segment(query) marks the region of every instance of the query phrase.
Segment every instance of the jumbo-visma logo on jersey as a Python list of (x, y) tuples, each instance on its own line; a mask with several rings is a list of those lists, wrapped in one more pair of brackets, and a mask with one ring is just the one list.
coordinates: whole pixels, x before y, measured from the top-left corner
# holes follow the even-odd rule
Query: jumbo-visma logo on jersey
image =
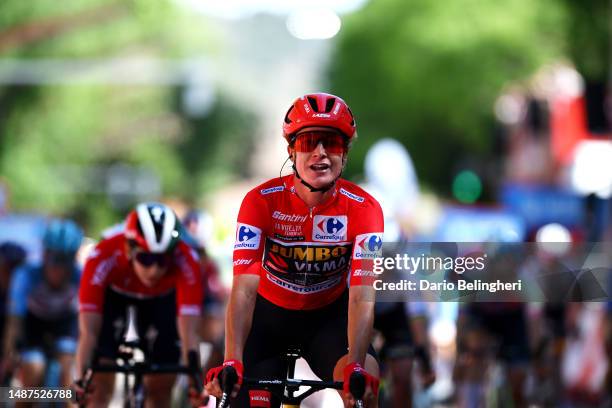
[(353, 258), (356, 259), (373, 259), (380, 256), (382, 252), (382, 233), (368, 233), (356, 236), (355, 243)]
[(347, 240), (348, 220), (346, 215), (338, 216), (331, 216), (317, 215), (314, 217), (313, 224), (312, 237), (313, 241), (326, 242), (339, 242)]
[(258, 249), (260, 244), (262, 232), (259, 228), (246, 224), (238, 223), (236, 233), (236, 239), (234, 249), (249, 249), (254, 250)]

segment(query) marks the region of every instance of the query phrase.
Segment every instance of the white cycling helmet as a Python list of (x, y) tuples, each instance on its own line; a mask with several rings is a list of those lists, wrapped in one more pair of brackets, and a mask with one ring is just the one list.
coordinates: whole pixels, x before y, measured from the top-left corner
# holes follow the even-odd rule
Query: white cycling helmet
[(133, 211), (128, 214), (125, 224), (125, 235), (128, 240), (148, 252), (155, 253), (166, 253), (172, 251), (180, 240), (179, 223), (175, 214), (167, 205), (153, 202), (139, 204)]

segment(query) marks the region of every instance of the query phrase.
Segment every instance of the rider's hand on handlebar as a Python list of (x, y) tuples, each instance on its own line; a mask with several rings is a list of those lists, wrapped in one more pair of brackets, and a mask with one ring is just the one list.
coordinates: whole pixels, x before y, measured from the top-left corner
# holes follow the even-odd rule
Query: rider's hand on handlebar
[(356, 400), (355, 396), (352, 395), (351, 390), (350, 378), (353, 373), (359, 373), (365, 378), (365, 391), (360, 400), (369, 401), (378, 395), (379, 382), (378, 378), (370, 374), (358, 363), (352, 363), (345, 366), (343, 373), (343, 389), (350, 408), (355, 405)]
[(76, 402), (79, 406), (83, 406), (87, 405), (89, 398), (93, 389), (89, 383), (90, 382), (83, 379), (79, 379), (74, 381), (71, 387), (74, 393)]
[(198, 392), (197, 387), (191, 383), (188, 390), (189, 401), (191, 406), (195, 408), (203, 406), (208, 405), (209, 395), (204, 389), (202, 392)]
[(220, 382), (221, 371), (226, 367), (233, 367), (236, 371), (238, 379), (231, 393), (231, 397), (235, 398), (237, 395), (243, 380), (243, 374), (244, 370), (243, 365), (239, 360), (226, 360), (222, 366), (215, 367), (209, 370), (206, 376), (205, 385), (205, 389), (208, 394), (220, 398), (223, 392), (222, 385)]

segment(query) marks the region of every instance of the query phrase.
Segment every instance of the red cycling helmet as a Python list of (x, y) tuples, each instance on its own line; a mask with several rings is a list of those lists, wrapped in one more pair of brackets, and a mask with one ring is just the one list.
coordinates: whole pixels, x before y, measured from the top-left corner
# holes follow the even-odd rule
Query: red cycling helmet
[(356, 127), (353, 115), (347, 104), (340, 98), (330, 94), (322, 93), (306, 94), (295, 101), (287, 112), (283, 124), (283, 135), (287, 142), (291, 144), (296, 133), (300, 130), (307, 127), (327, 127), (336, 129), (346, 136), (350, 142), (356, 134)]
[(124, 233), (126, 238), (133, 243), (147, 252), (156, 253), (166, 253), (172, 251), (180, 240), (179, 225), (176, 215), (168, 206), (160, 203), (142, 203), (129, 213), (126, 219)]

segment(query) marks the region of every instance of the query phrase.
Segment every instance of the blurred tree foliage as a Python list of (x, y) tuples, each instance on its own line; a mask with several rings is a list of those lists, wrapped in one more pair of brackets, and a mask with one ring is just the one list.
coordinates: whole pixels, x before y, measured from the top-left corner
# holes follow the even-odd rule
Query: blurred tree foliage
[[(102, 84), (51, 84), (0, 86), (0, 173), (10, 186), (12, 208), (16, 210), (42, 210), (58, 214), (76, 214), (89, 228), (90, 232), (98, 232), (110, 222), (117, 221), (133, 201), (111, 201), (105, 193), (109, 180), (103, 176), (114, 165), (121, 163), (153, 173), (161, 182), (162, 193), (195, 201), (209, 187), (233, 174), (226, 163), (219, 159), (229, 150), (233, 153), (229, 165), (235, 164), (239, 153), (249, 148), (247, 127), (241, 119), (252, 118), (215, 89), (217, 96), (210, 110), (195, 118), (187, 116), (180, 102), (184, 89), (177, 85)], [(24, 61), (51, 60), (60, 61), (142, 57), (168, 61), (199, 55), (215, 55), (223, 44), (212, 24), (207, 24), (203, 17), (185, 13), (171, 0), (150, 1), (146, 0), (66, 0), (59, 3), (42, 0), (4, 0), (0, 17), (0, 55), (3, 59)]]
[(245, 111), (233, 105), (226, 97), (221, 97), (206, 116), (199, 117), (186, 115), (189, 119), (187, 122), (188, 132), (191, 136), (179, 144), (179, 151), (186, 173), (186, 180), (192, 188), (183, 191), (189, 201), (197, 201), (200, 191), (213, 191), (222, 187), (229, 181), (237, 176), (247, 178), (251, 176), (248, 172), (248, 167), (244, 162), (244, 158), (249, 156), (255, 147), (252, 134), (245, 130), (252, 130), (255, 119), (253, 113)]
[(567, 0), (561, 0), (566, 6), (570, 17), (567, 32), (569, 53), (579, 72), (585, 77), (587, 81), (604, 82), (610, 81), (612, 74), (612, 43), (612, 3), (608, 0), (583, 0), (579, 1)]
[(453, 170), (466, 156), (484, 156), (493, 146), (493, 105), (504, 85), (509, 82), (526, 78), (540, 66), (563, 54), (567, 17), (562, 2), (555, 0), (510, 0), (501, 2), (490, 0), (464, 0), (442, 1), (420, 0), (376, 0), (368, 3), (364, 9), (345, 18), (329, 73), (330, 88), (348, 101), (356, 116), (360, 139), (353, 149), (347, 172), (349, 176), (359, 174), (363, 157), (373, 142), (380, 137), (393, 137), (403, 142), (410, 152), (421, 180), (440, 191), (448, 192)]

